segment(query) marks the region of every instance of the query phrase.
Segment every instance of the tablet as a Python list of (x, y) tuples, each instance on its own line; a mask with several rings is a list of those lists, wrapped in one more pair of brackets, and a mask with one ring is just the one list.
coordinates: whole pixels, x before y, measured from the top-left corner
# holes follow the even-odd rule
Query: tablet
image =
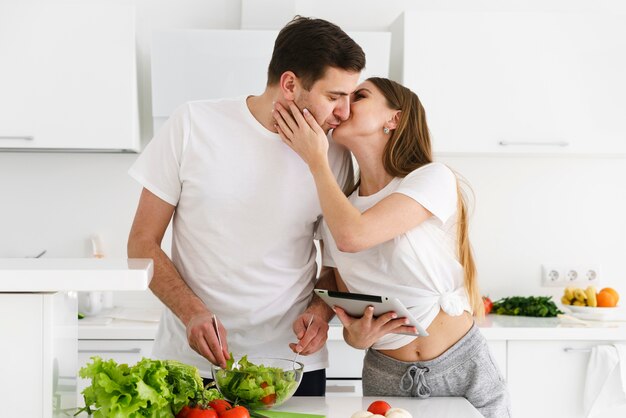
[(395, 312), (399, 318), (404, 317), (409, 320), (409, 324), (416, 328), (418, 334), (408, 334), (411, 335), (428, 336), (427, 332), (412, 315), (402, 303), (399, 299), (390, 297), (353, 293), (333, 291), (322, 289), (314, 289), (314, 292), (331, 307), (336, 306), (341, 307), (351, 316), (359, 318), (368, 306), (374, 306), (374, 316), (378, 316), (391, 311)]

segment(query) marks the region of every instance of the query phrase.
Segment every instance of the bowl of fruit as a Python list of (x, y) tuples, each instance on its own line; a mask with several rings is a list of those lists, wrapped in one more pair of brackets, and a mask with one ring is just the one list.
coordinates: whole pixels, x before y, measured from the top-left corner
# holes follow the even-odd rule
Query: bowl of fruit
[(587, 288), (567, 287), (564, 291), (561, 302), (564, 307), (568, 309), (580, 319), (608, 319), (613, 316), (618, 312), (619, 293), (615, 289), (608, 287), (597, 291), (594, 286), (588, 286)]
[(243, 405), (251, 409), (268, 409), (283, 404), (295, 393), (301, 381), (303, 372), (303, 364), (292, 360), (276, 358), (249, 358), (245, 355), (238, 361), (234, 361), (232, 354), (225, 369), (214, 365), (212, 367), (213, 378), (219, 391), (229, 401)]

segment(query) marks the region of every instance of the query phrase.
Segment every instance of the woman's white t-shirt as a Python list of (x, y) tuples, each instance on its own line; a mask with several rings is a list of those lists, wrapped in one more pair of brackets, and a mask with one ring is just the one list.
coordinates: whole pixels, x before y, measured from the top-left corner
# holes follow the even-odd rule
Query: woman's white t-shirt
[[(456, 176), (445, 164), (431, 163), (414, 170), (404, 178), (395, 178), (384, 188), (371, 196), (359, 196), (358, 188), (349, 198), (350, 202), (363, 213), (383, 199), (393, 193), (401, 193), (413, 199), (434, 214), (416, 227), (386, 242), (356, 253), (339, 252), (326, 223), (321, 227), (324, 244), (323, 264), (337, 268), (350, 292), (381, 295), (399, 298), (424, 328), (429, 327), (441, 308), (450, 315), (459, 315), (464, 311), (472, 312), (464, 285), (464, 272), (457, 255), (457, 189)], [(388, 334), (374, 344), (374, 349), (396, 349), (409, 343), (416, 337), (396, 334)]]

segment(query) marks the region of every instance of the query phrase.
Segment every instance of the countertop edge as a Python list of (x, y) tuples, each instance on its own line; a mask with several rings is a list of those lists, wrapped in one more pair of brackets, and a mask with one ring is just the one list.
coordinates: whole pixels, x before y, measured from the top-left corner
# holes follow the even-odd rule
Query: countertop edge
[[(543, 341), (558, 340), (575, 340), (582, 341), (586, 340), (619, 341), (626, 340), (626, 324), (619, 326), (611, 327), (607, 326), (601, 327), (566, 326), (558, 325), (543, 327), (531, 327), (479, 326), (480, 331), (488, 341), (539, 340)], [(153, 340), (157, 334), (158, 322), (148, 322), (114, 319), (107, 325), (87, 324), (78, 323), (78, 340)], [(343, 331), (340, 325), (331, 324), (328, 334), (328, 341), (343, 341)]]

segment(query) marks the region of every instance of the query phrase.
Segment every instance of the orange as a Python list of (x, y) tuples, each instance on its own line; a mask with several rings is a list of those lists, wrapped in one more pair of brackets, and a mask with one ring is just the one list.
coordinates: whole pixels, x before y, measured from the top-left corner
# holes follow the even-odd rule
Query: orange
[(616, 306), (618, 302), (620, 297), (618, 292), (615, 289), (608, 287), (606, 288), (601, 289), (601, 291), (605, 291), (610, 293), (614, 296), (615, 300), (615, 302)]
[(614, 296), (611, 292), (605, 290), (601, 290), (597, 295), (597, 306), (600, 307), (615, 307), (617, 302), (616, 303), (616, 299)]

